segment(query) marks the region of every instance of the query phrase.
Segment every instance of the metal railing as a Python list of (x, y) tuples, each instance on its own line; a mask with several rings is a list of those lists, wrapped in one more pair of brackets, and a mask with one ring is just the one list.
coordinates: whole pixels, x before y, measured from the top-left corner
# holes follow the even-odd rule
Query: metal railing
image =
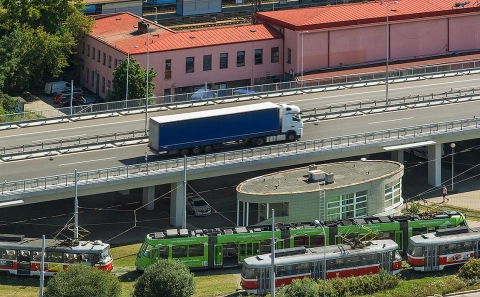
[[(478, 117), (466, 119), (407, 127), (371, 132), (313, 140), (275, 145), (271, 146), (245, 149), (192, 157), (187, 158), (187, 168), (192, 169), (229, 165), (241, 166), (242, 162), (250, 163), (255, 160), (274, 160), (281, 157), (301, 157), (308, 154), (312, 154), (350, 147), (373, 146), (379, 146), (400, 141), (413, 141), (418, 137), (440, 137), (445, 134), (464, 133), (469, 130), (473, 131), (480, 130)], [(174, 172), (181, 174), (183, 170), (183, 159), (173, 159), (162, 161), (152, 162), (112, 168), (92, 170), (78, 173), (76, 181), (80, 184), (104, 183), (108, 181), (126, 179), (134, 177), (153, 175), (157, 176), (165, 173)], [(42, 191), (48, 189), (60, 188), (73, 186), (75, 178), (74, 173), (52, 176), (0, 183), (1, 196), (5, 197), (16, 194), (20, 191), (24, 193)]]
[[(271, 96), (275, 96), (282, 92), (298, 90), (307, 92), (312, 90), (319, 91), (328, 90), (324, 89), (319, 90), (319, 87), (352, 87), (352, 84), (365, 83), (383, 83), (386, 75), (384, 71), (375, 72), (343, 75), (330, 77), (305, 80), (297, 80), (267, 84), (221, 90), (216, 90), (217, 96), (198, 101), (189, 100), (193, 93), (178, 94), (165, 96), (158, 96), (152, 97), (149, 101), (150, 108), (160, 107), (175, 108), (179, 103), (183, 104), (186, 103), (197, 104), (202, 102), (215, 101), (216, 103), (229, 102), (232, 100), (252, 100)], [(394, 83), (396, 79), (403, 78), (425, 77), (431, 78), (452, 73), (459, 72), (480, 73), (480, 61), (468, 61), (441, 65), (431, 65), (408, 68), (396, 69), (389, 71), (388, 77)], [(107, 112), (115, 112), (123, 110), (132, 110), (145, 109), (145, 98), (128, 100), (127, 105), (125, 105), (125, 101), (118, 101), (95, 104), (91, 105), (90, 111), (85, 110), (83, 106), (74, 106), (72, 114), (77, 115)], [(12, 114), (0, 115), (0, 123), (9, 123), (21, 121), (34, 121), (40, 118), (59, 118), (70, 116), (70, 107), (63, 108), (34, 111)], [(255, 94), (241, 95), (236, 94), (237, 89), (242, 89), (255, 92)]]

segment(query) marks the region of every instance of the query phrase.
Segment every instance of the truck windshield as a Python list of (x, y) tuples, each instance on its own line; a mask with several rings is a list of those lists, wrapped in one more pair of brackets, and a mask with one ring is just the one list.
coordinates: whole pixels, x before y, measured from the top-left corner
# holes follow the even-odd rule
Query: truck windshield
[(299, 121), (301, 121), (301, 117), (300, 114), (293, 114), (292, 117), (293, 121), (301, 122)]

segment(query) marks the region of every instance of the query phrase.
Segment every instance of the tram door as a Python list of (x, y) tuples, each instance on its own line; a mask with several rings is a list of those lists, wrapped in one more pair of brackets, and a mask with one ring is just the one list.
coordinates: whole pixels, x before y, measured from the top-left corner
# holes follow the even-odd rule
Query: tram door
[(17, 261), (17, 274), (20, 275), (30, 275), (31, 269), (31, 251), (27, 250), (21, 250), (18, 252)]
[(391, 254), (394, 252), (384, 252), (379, 255), (380, 258), (382, 258), (378, 260), (380, 260), (380, 268), (385, 270), (390, 273), (392, 272), (392, 266), (393, 256), (395, 256)]
[(437, 246), (425, 246), (425, 259), (424, 270), (427, 271), (438, 270), (439, 265), (438, 248)]
[(321, 261), (315, 262), (315, 264), (313, 264), (313, 267), (312, 278), (315, 280), (323, 279), (324, 277), (324, 272), (323, 267), (324, 265), (323, 260)]
[(258, 293), (262, 294), (266, 294), (270, 292), (270, 268), (261, 268), (258, 274)]

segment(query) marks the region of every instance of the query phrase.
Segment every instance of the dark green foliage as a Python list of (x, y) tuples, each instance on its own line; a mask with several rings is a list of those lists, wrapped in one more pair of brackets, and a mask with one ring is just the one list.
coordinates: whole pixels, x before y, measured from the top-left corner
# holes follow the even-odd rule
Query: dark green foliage
[(15, 113), (15, 106), (18, 104), (19, 100), (12, 97), (6, 94), (0, 93), (0, 115), (4, 114), (8, 114)]
[(405, 203), (405, 207), (406, 208), (402, 209), (402, 213), (411, 214), (418, 214), (420, 211), (420, 203), (413, 200), (410, 201)]
[[(128, 65), (128, 100), (134, 99), (145, 98), (146, 94), (146, 69), (141, 67), (140, 63), (130, 56), (130, 61), (128, 64), (128, 59), (123, 60), (114, 70), (112, 74), (113, 76), (113, 89), (108, 94), (107, 101), (121, 101), (125, 100), (126, 90), (127, 67)], [(151, 97), (155, 87), (153, 81), (157, 74), (157, 72), (152, 68), (149, 73), (149, 93)]]
[[(291, 285), (282, 288), (277, 292), (276, 296), (281, 297), (318, 297), (320, 292), (319, 287), (315, 282), (315, 281), (310, 278), (305, 278), (300, 280), (294, 280)], [(322, 291), (323, 293), (323, 286)]]
[(44, 297), (118, 297), (121, 295), (121, 286), (119, 281), (113, 274), (82, 264), (75, 264), (70, 266), (67, 270), (59, 272), (51, 278), (48, 282), (46, 289), (44, 293)]
[(480, 280), (480, 259), (471, 259), (466, 263), (459, 269), (458, 276), (460, 278), (470, 282), (476, 282)]
[(7, 91), (14, 88), (18, 91), (27, 89), (31, 86), (43, 82), (44, 78), (58, 77), (68, 65), (68, 61), (80, 39), (91, 31), (94, 20), (86, 16), (77, 9), (83, 5), (78, 1), (50, 0), (33, 0), (29, 1), (17, 0), (0, 0), (0, 91)]
[[(381, 270), (380, 274), (376, 275), (365, 276), (344, 278), (342, 279), (338, 278), (327, 280), (327, 286), (326, 295), (332, 297), (349, 296), (373, 294), (380, 291), (395, 288), (399, 283), (401, 279), (397, 276), (388, 274), (385, 270)], [(317, 284), (323, 286), (323, 280), (319, 280)]]
[(177, 297), (189, 297), (193, 295), (195, 289), (194, 276), (184, 264), (170, 259), (165, 260), (161, 260), (147, 268), (142, 276), (135, 283), (134, 288), (133, 297), (156, 297), (160, 296)]

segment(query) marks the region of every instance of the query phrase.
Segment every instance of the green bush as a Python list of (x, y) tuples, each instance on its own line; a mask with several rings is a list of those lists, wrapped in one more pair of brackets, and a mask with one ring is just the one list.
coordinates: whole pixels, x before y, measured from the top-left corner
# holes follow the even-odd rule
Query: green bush
[(43, 296), (48, 297), (119, 297), (121, 294), (121, 286), (119, 280), (112, 274), (108, 272), (100, 270), (94, 267), (81, 264), (73, 264), (66, 270), (60, 272), (55, 275), (49, 280)]
[(195, 290), (194, 276), (184, 264), (170, 259), (165, 260), (161, 260), (147, 268), (142, 276), (139, 277), (134, 286), (133, 297), (156, 297), (160, 296), (177, 297), (189, 297), (193, 295)]
[(475, 259), (471, 258), (468, 262), (463, 265), (459, 270), (458, 277), (467, 281), (470, 283), (472, 282), (476, 282), (480, 280), (480, 259)]
[(276, 296), (281, 297), (319, 297), (319, 286), (315, 282), (315, 281), (310, 278), (305, 278), (300, 280), (294, 280), (291, 285), (282, 288), (277, 292)]
[[(383, 290), (392, 289), (398, 286), (400, 280), (399, 276), (391, 275), (386, 271), (382, 269), (378, 275), (361, 276), (357, 277), (341, 278), (336, 278), (327, 280), (326, 289), (326, 296), (333, 297), (339, 297), (343, 296), (346, 297), (351, 296), (372, 294)], [(318, 280), (317, 285), (323, 288), (323, 280)]]

